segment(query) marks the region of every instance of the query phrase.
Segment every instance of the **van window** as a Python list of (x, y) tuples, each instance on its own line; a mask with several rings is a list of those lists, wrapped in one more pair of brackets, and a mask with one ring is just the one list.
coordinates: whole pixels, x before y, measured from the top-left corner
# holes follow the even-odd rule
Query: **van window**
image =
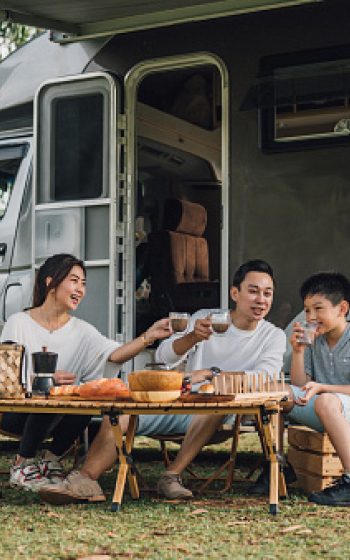
[(345, 46), (268, 56), (261, 59), (259, 76), (247, 94), (241, 106), (242, 111), (258, 106), (259, 110), (260, 147), (266, 153), (336, 146), (348, 146), (350, 131), (350, 44)]
[(54, 186), (53, 199), (58, 201), (94, 198), (102, 196), (103, 182), (103, 94), (95, 94), (58, 99), (55, 102), (55, 108), (53, 112), (54, 150)]
[(5, 215), (9, 204), (17, 174), (19, 169), (23, 154), (23, 147), (10, 146), (8, 147), (0, 147), (0, 221)]

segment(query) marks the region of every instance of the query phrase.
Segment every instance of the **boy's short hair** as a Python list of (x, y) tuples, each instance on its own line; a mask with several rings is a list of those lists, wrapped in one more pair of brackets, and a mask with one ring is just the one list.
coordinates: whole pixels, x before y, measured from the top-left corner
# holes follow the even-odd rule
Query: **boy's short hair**
[(271, 278), (273, 282), (275, 288), (276, 284), (273, 274), (273, 269), (266, 261), (258, 259), (248, 261), (240, 266), (234, 275), (232, 285), (240, 289), (240, 286), (249, 272), (258, 272), (268, 274)]
[(339, 304), (343, 300), (347, 301), (350, 306), (350, 282), (343, 274), (335, 272), (320, 272), (313, 275), (304, 281), (300, 289), (300, 294), (303, 300), (304, 301), (307, 296), (312, 296), (318, 294), (322, 295), (328, 299), (334, 306)]

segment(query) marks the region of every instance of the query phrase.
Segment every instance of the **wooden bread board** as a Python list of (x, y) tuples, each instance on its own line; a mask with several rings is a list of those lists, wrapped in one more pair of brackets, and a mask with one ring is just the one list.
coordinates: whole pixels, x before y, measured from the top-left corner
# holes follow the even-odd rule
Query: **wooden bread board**
[[(56, 395), (49, 395), (49, 400), (66, 401), (82, 401), (86, 402), (90, 401), (109, 402), (133, 402), (133, 399), (130, 397), (116, 397), (90, 396), (89, 398), (85, 398), (78, 396), (72, 396), (68, 395), (64, 396)], [(47, 398), (45, 397), (34, 397), (37, 398)]]
[(235, 400), (235, 395), (222, 395), (208, 394), (202, 393), (204, 394), (194, 394), (184, 395), (178, 398), (178, 402), (187, 403), (204, 403), (227, 402)]

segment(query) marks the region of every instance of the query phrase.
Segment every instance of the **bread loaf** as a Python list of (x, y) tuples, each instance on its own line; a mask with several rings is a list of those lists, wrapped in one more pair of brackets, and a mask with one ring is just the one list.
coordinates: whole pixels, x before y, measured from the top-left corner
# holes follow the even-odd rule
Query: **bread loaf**
[(214, 392), (214, 386), (210, 383), (205, 383), (205, 384), (201, 386), (198, 390), (198, 393), (207, 394), (213, 394)]
[(172, 391), (181, 390), (183, 378), (183, 374), (177, 371), (155, 370), (142, 370), (140, 371), (136, 371), (128, 375), (128, 382), (131, 391)]
[(123, 381), (115, 378), (111, 379), (102, 378), (97, 380), (85, 383), (79, 386), (71, 385), (64, 385), (53, 387), (50, 391), (50, 396), (79, 396), (85, 399), (96, 398), (100, 397), (103, 398), (112, 398), (110, 399), (130, 397), (130, 391)]
[(92, 397), (101, 397), (105, 398), (108, 397), (112, 399), (130, 397), (130, 390), (121, 379), (116, 378), (110, 379), (103, 379), (89, 382), (80, 386), (80, 396), (83, 398), (88, 399)]
[(79, 386), (71, 385), (59, 385), (61, 386), (56, 386), (50, 389), (50, 395), (55, 396), (79, 396), (80, 391), (80, 387)]

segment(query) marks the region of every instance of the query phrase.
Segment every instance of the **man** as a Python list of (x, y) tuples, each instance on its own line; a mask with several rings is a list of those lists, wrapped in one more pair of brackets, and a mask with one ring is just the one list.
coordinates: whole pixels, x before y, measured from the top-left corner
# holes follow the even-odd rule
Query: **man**
[[(221, 372), (244, 372), (250, 375), (261, 373), (271, 376), (280, 371), (286, 344), (285, 336), (282, 330), (264, 320), (271, 308), (275, 286), (272, 269), (265, 261), (253, 260), (242, 265), (235, 274), (230, 292), (236, 310), (230, 312), (232, 324), (224, 336), (217, 336), (213, 334), (210, 323), (210, 310), (200, 310), (190, 319), (188, 331), (185, 335), (174, 335), (160, 346), (156, 354), (156, 360), (174, 363), (188, 356), (186, 370), (192, 374), (194, 384), (210, 380)], [(192, 497), (192, 493), (181, 485), (181, 472), (197, 454), (224, 420), (223, 416), (156, 416), (140, 416), (136, 435), (148, 435), (187, 432), (183, 444), (175, 461), (160, 479), (157, 489), (158, 493), (170, 499)], [(109, 421), (105, 418), (98, 434), (92, 444), (85, 462), (80, 471), (73, 471), (64, 482), (42, 490), (38, 493), (44, 500), (58, 504), (83, 501), (94, 501), (103, 494), (97, 480), (100, 475), (114, 464), (117, 458), (114, 438)], [(120, 420), (123, 433), (127, 430), (128, 417), (122, 416)]]
[[(208, 310), (201, 310), (192, 316), (188, 334), (174, 337), (162, 342), (156, 353), (157, 361), (172, 363), (188, 355), (187, 369), (200, 373), (208, 379), (223, 372), (245, 373), (251, 376), (260, 373), (271, 376), (281, 370), (283, 354), (286, 347), (286, 339), (282, 330), (264, 320), (272, 305), (275, 283), (272, 269), (265, 261), (255, 260), (246, 263), (239, 268), (234, 277), (230, 293), (231, 298), (235, 304), (235, 309), (231, 313), (232, 324), (224, 337), (213, 335)], [(182, 486), (181, 473), (208, 441), (223, 421), (225, 417), (216, 415), (204, 416), (197, 415), (191, 423), (177, 457), (160, 479), (157, 488), (158, 493), (169, 499), (192, 497), (192, 493)]]

